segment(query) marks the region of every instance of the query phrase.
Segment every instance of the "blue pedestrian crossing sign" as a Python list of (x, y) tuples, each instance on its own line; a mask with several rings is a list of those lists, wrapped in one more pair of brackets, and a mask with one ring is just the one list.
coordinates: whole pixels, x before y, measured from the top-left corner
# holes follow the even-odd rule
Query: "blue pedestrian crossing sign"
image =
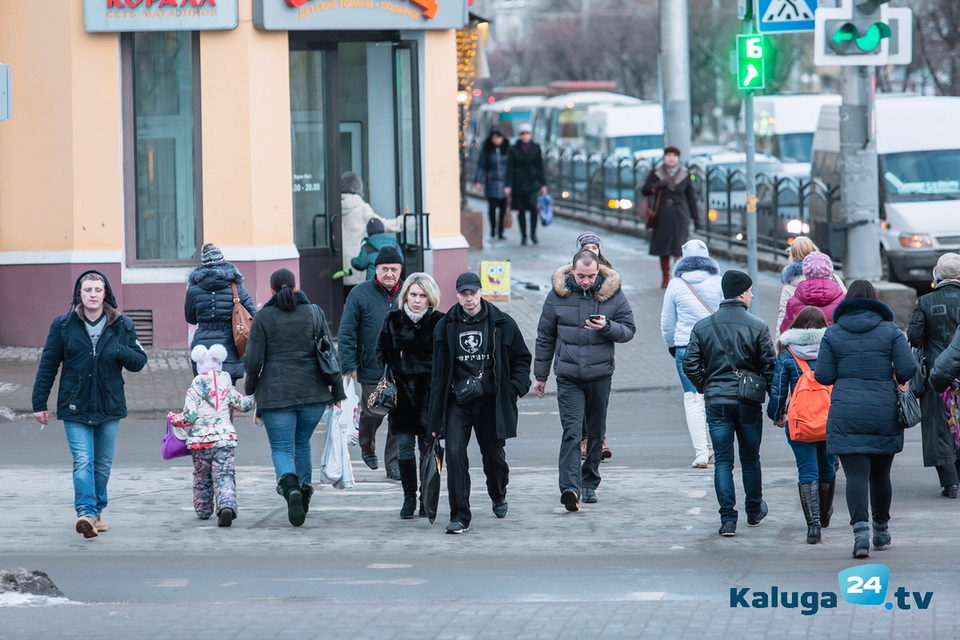
[(757, 18), (758, 32), (765, 33), (813, 32), (815, 27), (815, 14), (819, 0), (756, 0), (756, 9), (755, 14)]

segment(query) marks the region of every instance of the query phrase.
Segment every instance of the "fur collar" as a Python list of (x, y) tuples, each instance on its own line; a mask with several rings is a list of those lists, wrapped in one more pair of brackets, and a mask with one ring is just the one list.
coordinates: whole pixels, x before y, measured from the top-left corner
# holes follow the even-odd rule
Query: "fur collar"
[[(121, 317), (121, 313), (116, 309), (105, 303), (103, 306), (103, 312), (106, 316), (106, 326), (110, 326)], [(77, 304), (74, 308), (74, 312), (82, 324), (84, 321), (83, 308), (82, 304)]]
[(229, 262), (223, 262), (205, 266), (201, 265), (188, 274), (188, 285), (200, 284), (209, 282), (214, 283), (227, 283), (222, 286), (228, 286), (230, 282), (234, 282), (239, 283), (243, 282), (244, 278), (235, 265)]
[(681, 165), (672, 179), (667, 172), (665, 166), (662, 164), (656, 169), (655, 174), (658, 178), (667, 182), (669, 189), (674, 190), (689, 176), (687, 169)]
[(894, 321), (894, 316), (890, 307), (881, 301), (869, 298), (846, 298), (836, 307), (833, 320), (835, 324), (842, 316), (853, 313), (857, 311), (870, 311), (875, 313), (880, 316), (883, 321)]
[(678, 261), (674, 268), (674, 277), (678, 277), (685, 273), (697, 271), (704, 271), (712, 275), (719, 275), (719, 264), (713, 259), (708, 257), (698, 256), (688, 256)]
[[(599, 274), (604, 278), (598, 290), (595, 290), (593, 294), (595, 299), (599, 302), (605, 302), (614, 296), (621, 289), (621, 278), (618, 273), (611, 268), (599, 264)], [(572, 265), (566, 265), (559, 268), (554, 272), (552, 280), (553, 288), (554, 292), (561, 298), (567, 297), (573, 293), (566, 285), (567, 279), (572, 276)]]
[(781, 273), (781, 281), (784, 285), (789, 284), (796, 278), (802, 275), (802, 261), (797, 261), (789, 264), (784, 267)]
[(789, 329), (782, 334), (779, 340), (782, 345), (787, 346), (799, 346), (818, 345), (824, 335), (826, 328), (818, 329)]

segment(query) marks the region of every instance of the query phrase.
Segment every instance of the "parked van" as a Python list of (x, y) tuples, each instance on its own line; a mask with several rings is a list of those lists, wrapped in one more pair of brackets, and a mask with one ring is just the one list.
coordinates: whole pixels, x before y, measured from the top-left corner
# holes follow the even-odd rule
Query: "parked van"
[(531, 123), (534, 108), (546, 99), (542, 96), (516, 96), (499, 100), (493, 103), (484, 104), (478, 108), (476, 118), (476, 140), (480, 142), (485, 140), (491, 128), (497, 125), (508, 139), (513, 140), (518, 134), (516, 129), (520, 124)]
[(584, 124), (584, 145), (587, 152), (595, 152), (622, 157), (636, 156), (661, 158), (662, 154), (664, 135), (663, 116), (661, 104), (648, 102), (640, 105), (599, 105), (588, 110)]
[[(805, 180), (810, 177), (814, 133), (816, 129), (821, 108), (826, 105), (840, 105), (842, 96), (831, 94), (795, 94), (793, 95), (780, 95), (758, 96), (754, 97), (754, 129), (756, 136), (756, 151), (762, 153), (774, 156), (780, 159), (784, 166), (785, 175)], [(741, 110), (741, 131), (743, 131), (743, 114)]]
[[(880, 95), (875, 102), (876, 148), (878, 155), (881, 253), (885, 279), (915, 285), (931, 282), (931, 270), (941, 254), (960, 251), (960, 126), (960, 98)], [(814, 141), (813, 176), (834, 188), (841, 184), (841, 168), (839, 136), (839, 109), (834, 105), (822, 109)], [(839, 208), (832, 213), (838, 221)]]
[(585, 150), (584, 126), (589, 111), (601, 105), (637, 105), (645, 102), (637, 98), (617, 93), (591, 91), (564, 94), (548, 98), (534, 108), (532, 124), (533, 141), (545, 148), (558, 147), (566, 147), (576, 150)]

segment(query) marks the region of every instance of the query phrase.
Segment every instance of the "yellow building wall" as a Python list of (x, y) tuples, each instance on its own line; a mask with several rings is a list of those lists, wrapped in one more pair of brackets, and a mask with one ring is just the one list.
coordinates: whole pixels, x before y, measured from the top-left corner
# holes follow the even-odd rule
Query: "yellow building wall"
[(425, 210), (430, 213), (430, 229), (432, 237), (437, 238), (458, 236), (460, 232), (460, 199), (458, 143), (458, 124), (456, 52), (456, 30), (424, 32), (424, 73), (423, 136), (424, 140), (423, 171), (425, 183)]

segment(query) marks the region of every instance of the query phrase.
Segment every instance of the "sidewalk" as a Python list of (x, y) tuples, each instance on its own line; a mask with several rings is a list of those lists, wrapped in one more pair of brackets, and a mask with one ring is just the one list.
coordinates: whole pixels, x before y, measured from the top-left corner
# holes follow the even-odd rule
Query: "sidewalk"
[[(617, 371), (613, 380), (613, 391), (679, 389), (674, 363), (660, 338), (659, 317), (663, 292), (659, 287), (659, 266), (657, 260), (647, 254), (647, 241), (623, 234), (602, 231), (603, 252), (623, 278), (624, 288), (633, 308), (637, 327), (636, 336), (631, 342), (617, 346)], [(552, 225), (538, 230), (539, 245), (520, 246), (518, 229), (507, 230), (508, 239), (488, 244), (483, 250), (471, 250), (469, 256), (470, 268), (477, 269), (482, 260), (511, 260), (512, 300), (502, 305), (517, 321), (531, 351), (535, 349), (536, 327), (553, 271), (562, 264), (568, 264), (573, 255), (576, 237), (587, 227), (575, 222), (556, 219)], [(184, 391), (192, 379), (188, 350), (150, 350), (146, 368), (140, 373), (125, 372), (127, 406), (131, 414), (162, 413), (182, 406)], [(0, 347), (0, 422), (27, 418), (32, 411), (31, 393), (41, 349), (22, 347)], [(775, 274), (761, 273), (760, 282), (754, 287), (758, 295), (755, 305), (759, 316), (769, 323), (775, 322), (780, 286), (779, 278)], [(555, 392), (555, 382), (552, 376), (546, 390), (549, 395)], [(58, 382), (51, 393), (50, 406), (55, 406)], [(447, 310), (455, 301), (443, 300), (440, 307)], [(736, 267), (732, 263), (721, 261), (721, 269)]]

